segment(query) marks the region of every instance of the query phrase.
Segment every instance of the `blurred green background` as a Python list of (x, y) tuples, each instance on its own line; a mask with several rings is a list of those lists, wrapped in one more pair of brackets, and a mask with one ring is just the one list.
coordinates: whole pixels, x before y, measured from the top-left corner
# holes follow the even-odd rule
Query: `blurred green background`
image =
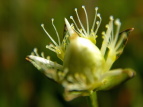
[(38, 48), (40, 52), (44, 51), (46, 55), (50, 55), (52, 60), (56, 61), (57, 59), (56, 55), (52, 52), (46, 49), (45, 46), (51, 42), (44, 32), (41, 27), (41, 23), (45, 23), (45, 27), (48, 31), (54, 38), (56, 37), (51, 22), (51, 18), (55, 18), (55, 24), (61, 36), (61, 40), (63, 35), (64, 21), (65, 16), (68, 20), (70, 15), (75, 15), (74, 7), (79, 8), (80, 16), (84, 15), (84, 13), (80, 6), (85, 5), (89, 15), (93, 18), (94, 7), (98, 6), (103, 20), (98, 34), (100, 37), (101, 31), (105, 30), (105, 24), (107, 24), (109, 20), (109, 16), (112, 15), (116, 18), (120, 18), (122, 25), (121, 30), (134, 27), (135, 29), (130, 35), (128, 43), (121, 57), (117, 60), (113, 66), (113, 68), (124, 68), (129, 67), (134, 69), (137, 73), (136, 77), (132, 79), (118, 87), (112, 90), (105, 92), (98, 92), (99, 99), (98, 97), (100, 107), (143, 107), (143, 0), (1, 0), (0, 3), (0, 107), (88, 107), (87, 101), (87, 97), (81, 97), (69, 102), (64, 101), (62, 94), (63, 92), (63, 87), (47, 78), (47, 77), (38, 71), (35, 67), (25, 60), (25, 57), (30, 54), (34, 47)]

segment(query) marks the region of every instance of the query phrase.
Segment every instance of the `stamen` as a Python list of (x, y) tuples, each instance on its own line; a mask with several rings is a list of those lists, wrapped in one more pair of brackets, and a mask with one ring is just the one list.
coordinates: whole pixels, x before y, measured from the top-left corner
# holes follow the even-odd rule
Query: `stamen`
[(35, 55), (34, 52), (31, 52), (31, 55)]
[(47, 59), (50, 60), (51, 60), (49, 55), (48, 57), (47, 55)]
[(59, 45), (54, 41), (54, 40), (49, 34), (44, 27), (44, 24), (41, 24), (41, 26), (46, 34), (47, 34), (51, 41), (57, 46)]
[(84, 28), (83, 24), (82, 24), (77, 11), (77, 8), (75, 8), (75, 11), (79, 22), (81, 27), (82, 27), (83, 31), (85, 35), (87, 34)]
[[(112, 22), (111, 27), (112, 29), (110, 39), (109, 37), (110, 42), (113, 41), (114, 41), (114, 36), (115, 38), (114, 33), (113, 24)], [(114, 20), (113, 16), (110, 16), (110, 20), (114, 21)]]
[(100, 20), (96, 22), (97, 26), (96, 31), (95, 29), (95, 34), (96, 34), (100, 26), (102, 19), (99, 13), (98, 12), (97, 16), (99, 19)]
[(104, 31), (100, 34), (102, 34), (102, 38), (105, 39), (106, 39), (105, 32)]
[(108, 30), (109, 25), (107, 25), (109, 24), (105, 25), (105, 29), (106, 27)]
[(52, 51), (56, 53), (56, 51), (53, 46), (54, 45), (46, 45), (46, 49), (47, 48)]
[(114, 20), (113, 16), (110, 16), (110, 20), (113, 21)]
[[(114, 41), (115, 35), (114, 37), (115, 33), (114, 35), (114, 29), (113, 29), (112, 30), (111, 32), (110, 41)], [(112, 26), (112, 27), (113, 28), (113, 23)]]
[(45, 52), (41, 52), (41, 56), (44, 58), (45, 58), (44, 53)]
[[(107, 29), (105, 36), (106, 36), (103, 41), (101, 48), (101, 52), (104, 57), (109, 41), (110, 37), (111, 37), (111, 33), (113, 29), (113, 17), (111, 15), (110, 20), (110, 21), (108, 25), (106, 25)], [(106, 39), (105, 40), (105, 38), (106, 38)]]
[(35, 49), (33, 50), (35, 55), (38, 56), (39, 56), (37, 48), (33, 48)]
[(96, 7), (95, 10), (95, 15), (92, 27), (91, 29), (93, 30), (95, 28), (95, 24), (97, 16), (98, 7)]
[(117, 26), (116, 30), (115, 39), (112, 41), (114, 41), (113, 44), (115, 47), (118, 37), (121, 24), (118, 18), (116, 21), (115, 19), (115, 23)]
[(89, 36), (89, 22), (87, 12), (85, 8), (85, 6), (82, 6), (83, 9), (85, 13), (87, 26), (87, 33)]
[(61, 44), (59, 35), (56, 28), (54, 24), (54, 19), (52, 17), (52, 24), (56, 33), (58, 40), (59, 46)]
[(70, 18), (73, 22), (79, 32), (81, 32), (81, 31), (78, 27), (73, 17), (74, 16), (70, 16)]

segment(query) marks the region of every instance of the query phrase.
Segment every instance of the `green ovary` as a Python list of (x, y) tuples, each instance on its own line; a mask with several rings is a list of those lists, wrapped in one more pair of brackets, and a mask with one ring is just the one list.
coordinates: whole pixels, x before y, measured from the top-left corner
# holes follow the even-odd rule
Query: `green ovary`
[(91, 83), (92, 83), (99, 79), (102, 72), (102, 69), (104, 65), (104, 59), (100, 51), (97, 47), (97, 46), (93, 44), (90, 40), (80, 37), (77, 36), (76, 38), (70, 40), (70, 43), (66, 51), (64, 61), (64, 69), (68, 69), (68, 73), (67, 76), (70, 75), (74, 76), (75, 74), (84, 75), (86, 78), (86, 82)]

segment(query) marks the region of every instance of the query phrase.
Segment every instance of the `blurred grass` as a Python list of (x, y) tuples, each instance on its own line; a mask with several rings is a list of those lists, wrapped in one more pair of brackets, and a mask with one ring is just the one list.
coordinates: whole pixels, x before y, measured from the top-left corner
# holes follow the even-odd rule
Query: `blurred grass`
[(99, 92), (99, 101), (100, 107), (142, 107), (143, 103), (143, 63), (143, 10), (142, 6), (143, 2), (142, 0), (107, 0), (69, 0), (6, 0), (2, 0), (0, 3), (0, 60), (0, 107), (76, 107), (87, 107), (86, 97), (81, 97), (74, 100), (70, 102), (65, 102), (62, 96), (63, 88), (59, 85), (52, 81), (47, 78), (42, 74), (28, 62), (25, 59), (26, 56), (30, 54), (34, 47), (38, 47), (39, 52), (44, 51), (46, 55), (51, 55), (53, 60), (57, 60), (56, 55), (50, 51), (45, 48), (45, 47), (50, 41), (42, 29), (40, 25), (44, 23), (47, 30), (55, 39), (56, 37), (51, 22), (51, 18), (55, 18), (55, 24), (62, 38), (63, 35), (64, 21), (65, 16), (68, 20), (70, 15), (75, 15), (74, 9), (75, 7), (79, 8), (80, 16), (84, 15), (81, 6), (85, 5), (87, 10), (91, 17), (93, 17), (94, 7), (98, 5), (103, 21), (101, 27), (99, 31), (99, 36), (101, 33), (105, 29), (104, 25), (108, 23), (110, 14), (116, 18), (120, 18), (122, 25), (121, 31), (134, 26), (135, 30), (131, 34), (127, 45), (123, 54), (116, 62), (112, 68), (116, 68), (123, 67), (121, 68), (129, 67), (135, 69), (137, 73), (136, 77), (115, 89), (108, 92)]

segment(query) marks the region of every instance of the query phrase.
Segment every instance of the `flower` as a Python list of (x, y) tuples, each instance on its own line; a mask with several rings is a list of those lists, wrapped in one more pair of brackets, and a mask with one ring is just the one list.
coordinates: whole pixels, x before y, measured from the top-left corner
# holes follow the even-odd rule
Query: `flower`
[(100, 26), (102, 19), (99, 13), (98, 14), (98, 9), (96, 6), (95, 11), (95, 17), (92, 25), (90, 29), (88, 17), (86, 10), (84, 6), (82, 6), (83, 9), (85, 13), (86, 27), (86, 29), (83, 25), (78, 14), (78, 12), (76, 8), (75, 10), (79, 24), (79, 26), (71, 15), (70, 20), (71, 18), (73, 22), (71, 25), (65, 17), (65, 22), (67, 29), (67, 31), (65, 37), (64, 37), (62, 42), (61, 43), (59, 35), (54, 24), (54, 19), (52, 19), (52, 24), (55, 30), (58, 40), (58, 44), (46, 30), (43, 24), (42, 23), (42, 27), (46, 33), (53, 43), (47, 46), (46, 47), (57, 54), (57, 57), (61, 59), (63, 62), (63, 64), (59, 64), (53, 61), (51, 61), (49, 57), (45, 58), (43, 52), (40, 57), (39, 53), (38, 55), (37, 49), (34, 49), (34, 52), (26, 58), (29, 61), (37, 68), (45, 73), (46, 76), (61, 84), (65, 89), (65, 93), (64, 95), (66, 100), (71, 100), (79, 96), (86, 96), (90, 95), (93, 91), (106, 90), (110, 89), (115, 86), (128, 79), (134, 76), (135, 74), (133, 70), (131, 69), (121, 69), (121, 68), (113, 70), (110, 70), (113, 64), (121, 54), (123, 51), (124, 47), (126, 44), (128, 37), (128, 35), (133, 29), (134, 28), (128, 29), (120, 33), (119, 32), (121, 24), (120, 20), (118, 19), (114, 20), (113, 16), (110, 17), (110, 21), (109, 22), (106, 26), (107, 29), (106, 32), (102, 32), (102, 36), (103, 40), (101, 47), (101, 48), (96, 45), (97, 32)]

